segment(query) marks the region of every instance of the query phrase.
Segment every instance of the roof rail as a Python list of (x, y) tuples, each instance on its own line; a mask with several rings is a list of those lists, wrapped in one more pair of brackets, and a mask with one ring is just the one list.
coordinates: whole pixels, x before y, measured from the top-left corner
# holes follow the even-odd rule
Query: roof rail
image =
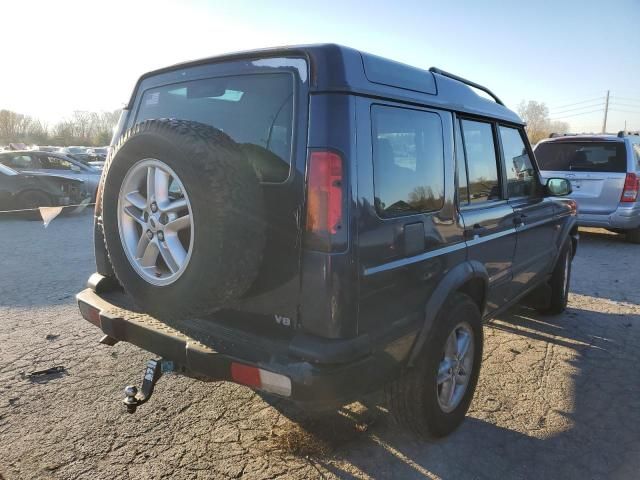
[(640, 131), (619, 131), (617, 135), (617, 136), (621, 138), (625, 136), (633, 135), (637, 136), (640, 135)]
[(429, 71), (452, 79), (463, 83), (467, 85), (482, 91), (486, 93), (492, 97), (499, 105), (505, 106), (503, 102), (489, 89), (481, 85), (469, 80), (451, 73), (444, 71), (436, 67), (430, 67)]
[(553, 138), (569, 136), (574, 136), (579, 134), (575, 133), (560, 133), (554, 132), (549, 135), (549, 138)]

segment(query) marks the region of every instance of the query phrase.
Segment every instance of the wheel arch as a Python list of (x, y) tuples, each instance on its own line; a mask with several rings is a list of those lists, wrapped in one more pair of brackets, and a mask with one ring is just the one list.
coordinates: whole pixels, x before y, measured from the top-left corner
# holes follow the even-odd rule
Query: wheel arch
[(485, 267), (480, 262), (472, 260), (462, 263), (452, 268), (444, 277), (426, 303), (425, 310), (424, 323), (410, 352), (407, 365), (411, 367), (430, 336), (437, 315), (451, 294), (459, 292), (469, 295), (477, 305), (482, 316), (485, 309), (488, 284), (488, 274)]

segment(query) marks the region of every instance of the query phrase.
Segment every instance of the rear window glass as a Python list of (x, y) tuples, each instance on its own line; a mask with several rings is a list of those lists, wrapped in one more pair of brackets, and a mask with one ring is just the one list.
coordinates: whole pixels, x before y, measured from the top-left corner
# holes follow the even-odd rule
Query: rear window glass
[(547, 142), (537, 145), (535, 155), (541, 170), (556, 171), (578, 171), (601, 172), (626, 172), (626, 152), (624, 143), (620, 142)]
[(148, 119), (171, 118), (200, 122), (222, 130), (238, 144), (257, 171), (263, 182), (282, 182), (288, 178), (291, 154), (293, 119), (293, 76), (288, 73), (271, 74), (241, 75), (199, 80), (163, 86), (145, 91), (136, 118), (136, 124)]

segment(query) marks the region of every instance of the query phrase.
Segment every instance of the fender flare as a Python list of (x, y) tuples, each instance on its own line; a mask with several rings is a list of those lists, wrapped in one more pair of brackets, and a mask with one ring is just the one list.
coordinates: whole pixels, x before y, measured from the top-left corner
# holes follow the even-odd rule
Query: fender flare
[(486, 294), (488, 286), (488, 274), (484, 265), (477, 261), (471, 260), (462, 263), (449, 270), (430, 297), (425, 307), (425, 313), (423, 325), (412, 348), (407, 365), (411, 366), (430, 337), (436, 317), (449, 296), (467, 282), (473, 279), (481, 279), (484, 285), (484, 293), (482, 303), (480, 307), (481, 315), (484, 311), (486, 303)]

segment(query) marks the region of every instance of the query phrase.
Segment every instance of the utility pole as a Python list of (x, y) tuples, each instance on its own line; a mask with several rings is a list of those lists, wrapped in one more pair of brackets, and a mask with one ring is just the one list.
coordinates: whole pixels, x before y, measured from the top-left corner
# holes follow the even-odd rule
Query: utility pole
[(602, 132), (603, 134), (606, 133), (607, 118), (609, 105), (609, 98), (610, 92), (611, 91), (607, 90), (606, 97), (604, 115), (604, 119), (603, 123)]

